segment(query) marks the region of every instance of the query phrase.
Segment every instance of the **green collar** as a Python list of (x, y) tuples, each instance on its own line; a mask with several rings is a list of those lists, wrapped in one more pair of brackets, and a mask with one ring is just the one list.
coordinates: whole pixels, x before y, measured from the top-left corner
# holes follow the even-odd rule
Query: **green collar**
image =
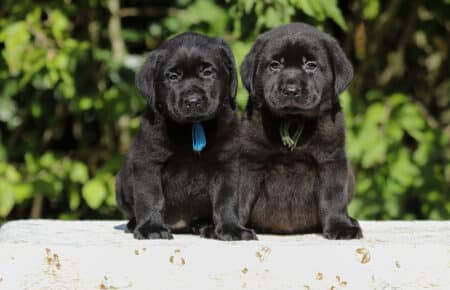
[[(280, 134), (283, 146), (285, 146), (292, 151), (294, 150), (304, 129), (304, 122), (300, 119), (289, 119), (287, 120), (282, 120), (279, 128)], [(293, 135), (291, 135), (291, 128), (295, 129), (294, 130)]]

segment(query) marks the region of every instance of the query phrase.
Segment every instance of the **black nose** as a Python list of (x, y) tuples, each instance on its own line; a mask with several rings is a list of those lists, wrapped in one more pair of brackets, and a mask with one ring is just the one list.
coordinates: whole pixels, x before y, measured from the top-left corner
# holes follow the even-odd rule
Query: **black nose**
[(189, 96), (184, 100), (184, 107), (190, 111), (196, 111), (202, 108), (202, 107), (204, 103), (204, 99), (201, 95), (197, 94), (193, 94)]
[(281, 90), (284, 97), (299, 97), (300, 95), (300, 88), (296, 85), (286, 85), (286, 86), (281, 89), (283, 90)]

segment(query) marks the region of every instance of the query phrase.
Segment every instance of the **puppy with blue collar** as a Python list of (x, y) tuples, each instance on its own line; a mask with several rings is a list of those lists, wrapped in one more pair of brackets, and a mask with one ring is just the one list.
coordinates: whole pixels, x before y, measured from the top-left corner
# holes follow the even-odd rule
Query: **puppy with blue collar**
[(117, 203), (129, 219), (126, 231), (131, 232), (138, 239), (172, 239), (172, 232), (184, 233), (188, 232), (199, 233), (202, 237), (224, 240), (245, 240), (256, 239), (254, 232), (242, 226), (239, 221), (237, 188), (239, 175), (238, 158), (238, 122), (235, 112), (235, 101), (237, 82), (234, 59), (230, 48), (223, 40), (194, 33), (184, 33), (165, 42), (157, 49), (151, 52), (136, 78), (136, 85), (149, 104), (142, 118), (140, 127), (123, 165), (116, 178), (116, 191)]

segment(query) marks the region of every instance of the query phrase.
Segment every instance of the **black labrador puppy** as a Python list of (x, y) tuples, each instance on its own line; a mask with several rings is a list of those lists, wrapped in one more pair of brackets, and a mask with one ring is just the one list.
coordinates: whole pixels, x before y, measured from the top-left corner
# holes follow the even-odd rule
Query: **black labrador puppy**
[(240, 160), (240, 215), (243, 223), (261, 232), (286, 234), (295, 233), (322, 232), (327, 239), (345, 239), (362, 238), (362, 233), (358, 222), (348, 215), (347, 206), (351, 199), (354, 191), (354, 178), (346, 156), (345, 147), (345, 129), (343, 116), (338, 101), (338, 96), (349, 84), (353, 76), (353, 68), (336, 41), (328, 35), (307, 24), (294, 23), (271, 30), (260, 35), (241, 66), (242, 80), (250, 95), (240, 132), (241, 147)]
[(162, 44), (158, 49), (151, 52), (136, 79), (136, 85), (149, 104), (142, 118), (140, 127), (123, 166), (116, 178), (116, 191), (117, 203), (130, 220), (127, 225), (127, 232), (133, 232), (136, 239), (172, 239), (172, 232), (199, 232), (203, 237), (225, 240), (256, 239), (254, 232), (241, 226), (239, 222), (237, 189), (238, 171), (238, 121), (234, 111), (237, 82), (234, 59), (229, 46), (222, 40), (193, 33), (184, 33)]

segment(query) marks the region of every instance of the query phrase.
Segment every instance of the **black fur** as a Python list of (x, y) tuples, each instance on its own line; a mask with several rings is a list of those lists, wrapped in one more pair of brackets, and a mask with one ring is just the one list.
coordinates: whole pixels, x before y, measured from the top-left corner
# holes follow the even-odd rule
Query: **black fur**
[[(362, 238), (362, 233), (358, 222), (348, 215), (347, 206), (351, 199), (354, 191), (354, 178), (346, 156), (345, 147), (345, 127), (342, 113), (339, 106), (338, 96), (349, 84), (353, 76), (352, 66), (335, 40), (331, 37), (306, 24), (296, 23), (274, 29), (259, 36), (241, 67), (242, 80), (250, 95), (240, 134), (241, 145), (240, 162), (240, 216), (242, 222), (260, 232), (289, 234), (294, 233), (321, 232), (329, 239), (345, 239)], [(299, 120), (304, 126), (299, 142), (293, 151), (284, 147), (281, 141), (279, 130), (281, 122), (290, 119)]]
[[(234, 112), (237, 80), (233, 56), (229, 47), (222, 40), (193, 33), (185, 33), (165, 42), (156, 50), (151, 52), (136, 79), (136, 85), (149, 104), (142, 118), (141, 125), (128, 154), (125, 163), (116, 178), (116, 192), (118, 204), (130, 220), (127, 225), (127, 231), (132, 232), (137, 239), (172, 238), (171, 232), (189, 232), (200, 233), (203, 237), (227, 240), (256, 239), (255, 233), (239, 224), (237, 188), (238, 180), (238, 122)], [(207, 145), (203, 151), (196, 153), (192, 150), (191, 127), (194, 121), (201, 121), (206, 133)]]

